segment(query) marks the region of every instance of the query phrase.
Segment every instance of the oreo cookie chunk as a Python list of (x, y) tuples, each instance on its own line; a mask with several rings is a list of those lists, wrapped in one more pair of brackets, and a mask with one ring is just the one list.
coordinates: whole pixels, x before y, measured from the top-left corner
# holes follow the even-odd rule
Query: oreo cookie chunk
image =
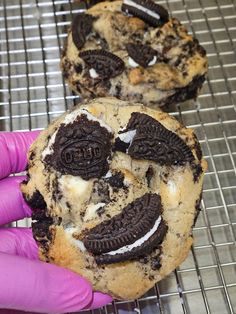
[[(153, 110), (138, 103), (126, 102), (110, 97), (104, 97), (80, 103), (78, 107), (58, 118), (44, 131), (39, 136), (30, 149), (28, 157), (28, 179), (20, 186), (29, 205), (40, 209), (33, 211), (33, 234), (39, 246), (40, 259), (72, 270), (90, 281), (94, 290), (107, 293), (118, 299), (137, 299), (178, 266), (187, 256), (193, 242), (192, 229), (199, 210), (199, 203), (206, 163), (201, 154), (197, 139), (192, 130), (186, 128), (176, 120), (160, 110)], [(196, 180), (196, 169), (202, 169), (198, 172)]]
[(83, 13), (79, 13), (81, 14), (76, 15), (72, 23), (72, 35), (73, 41), (77, 48), (80, 49), (83, 47), (86, 41), (87, 36), (91, 33), (92, 28), (92, 24), (95, 19), (93, 16)]
[(169, 18), (169, 15), (167, 10), (163, 7), (151, 0), (124, 0), (123, 2), (122, 9), (125, 13), (130, 14), (137, 17), (142, 19), (143, 20), (151, 26), (156, 27), (161, 26), (167, 22)]
[(79, 55), (79, 56), (85, 63), (88, 66), (89, 70), (90, 76), (95, 79), (107, 79), (115, 77), (119, 75), (123, 72), (125, 66), (123, 61), (117, 56), (107, 51), (100, 49), (102, 50), (92, 50), (82, 51)]
[(191, 162), (195, 159), (190, 149), (179, 136), (165, 128), (162, 124), (146, 114), (136, 112), (132, 114), (125, 130), (119, 132), (119, 135), (115, 142), (115, 149), (129, 154), (133, 158), (151, 160), (156, 162), (161, 165), (165, 165), (169, 166), (174, 165), (181, 165), (187, 162)]
[(89, 230), (83, 241), (86, 248), (95, 255), (95, 259), (98, 264), (107, 264), (129, 260), (138, 259), (142, 255), (148, 254), (162, 242), (167, 231), (167, 227), (161, 216), (162, 209), (160, 196), (156, 194), (145, 194), (145, 195), (137, 199), (125, 207), (120, 214), (115, 216), (109, 220), (103, 222), (94, 228)]
[(104, 175), (105, 175), (109, 168), (108, 163), (111, 153), (111, 145), (112, 133), (110, 133), (108, 129), (100, 125), (98, 121), (94, 121), (94, 119), (89, 119), (90, 115), (86, 111), (82, 111), (80, 115), (71, 123), (63, 123), (58, 130), (51, 148), (53, 152), (52, 154), (48, 154), (45, 158), (45, 163), (49, 165), (62, 174), (68, 174), (76, 176), (81, 176), (84, 180), (88, 180), (92, 178), (99, 178)]
[(127, 51), (131, 60), (129, 58), (129, 62), (133, 60), (139, 65), (146, 68), (147, 67), (152, 65), (156, 63), (158, 59), (157, 54), (158, 56), (158, 52), (149, 46), (140, 44), (128, 43), (126, 46)]
[[(190, 35), (181, 23), (176, 18), (169, 18), (168, 12), (161, 6), (151, 0), (123, 0), (125, 1), (101, 2), (87, 10), (83, 15), (79, 15), (69, 30), (66, 44), (61, 60), (63, 75), (70, 87), (84, 99), (93, 99), (97, 97), (113, 96), (119, 99), (140, 102), (151, 107), (160, 106), (184, 101), (190, 99), (196, 98), (204, 82), (207, 70), (207, 63), (206, 52), (196, 39)], [(82, 30), (78, 36), (78, 28)]]

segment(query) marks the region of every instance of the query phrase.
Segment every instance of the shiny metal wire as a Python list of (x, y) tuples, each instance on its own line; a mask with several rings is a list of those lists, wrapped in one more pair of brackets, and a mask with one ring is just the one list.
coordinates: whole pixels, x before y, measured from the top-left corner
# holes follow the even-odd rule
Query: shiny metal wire
[[(186, 125), (194, 129), (201, 143), (204, 155), (208, 162), (209, 167), (205, 179), (201, 212), (194, 230), (195, 242), (187, 259), (176, 271), (158, 284), (139, 300), (117, 301), (91, 313), (105, 314), (114, 313), (145, 313), (177, 314), (184, 313), (199, 314), (204, 313), (223, 314), (236, 312), (236, 250), (235, 246), (236, 232), (236, 91), (236, 2), (232, 0), (166, 0), (157, 2), (163, 5), (188, 28), (190, 32), (196, 36), (208, 52), (209, 64), (209, 75), (201, 94), (196, 102), (192, 101), (166, 109)], [(0, 130), (30, 130), (43, 129), (53, 119), (72, 106), (78, 101), (78, 97), (69, 91), (63, 79), (59, 66), (60, 55), (67, 29), (74, 14), (85, 9), (85, 5), (66, 0), (1, 0), (0, 6)], [(25, 220), (18, 223), (18, 225), (29, 225), (29, 221)]]

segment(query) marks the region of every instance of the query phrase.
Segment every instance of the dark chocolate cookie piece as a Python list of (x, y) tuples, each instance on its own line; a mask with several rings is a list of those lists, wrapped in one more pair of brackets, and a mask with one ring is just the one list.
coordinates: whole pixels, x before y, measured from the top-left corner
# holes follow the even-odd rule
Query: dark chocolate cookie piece
[(138, 260), (140, 256), (144, 255), (145, 254), (149, 254), (155, 249), (162, 243), (167, 232), (168, 228), (164, 221), (162, 220), (161, 220), (157, 230), (150, 238), (141, 245), (132, 249), (131, 251), (123, 253), (113, 254), (115, 255), (104, 254), (95, 256), (95, 261), (96, 259), (97, 264), (105, 264), (116, 263), (128, 260)]
[(41, 210), (34, 210), (32, 214), (32, 218), (33, 222), (32, 223), (32, 227), (33, 235), (35, 240), (41, 242), (39, 241), (51, 240), (50, 226), (53, 224), (53, 218), (49, 216), (47, 216), (45, 211)]
[(156, 56), (157, 59), (157, 51), (155, 50), (151, 47), (147, 45), (137, 44), (132, 43), (128, 43), (126, 46), (127, 51), (129, 55), (134, 61), (140, 65), (145, 68), (149, 66), (149, 64), (153, 61)]
[[(83, 242), (88, 251), (95, 255), (95, 259), (98, 264), (103, 263), (110, 263), (132, 259), (138, 258), (139, 256), (151, 251), (155, 247), (162, 242), (164, 236), (167, 230), (164, 222), (161, 217), (162, 208), (160, 195), (148, 193), (126, 206), (121, 213), (89, 230), (85, 236)], [(140, 245), (136, 244), (138, 239), (143, 238), (154, 227), (154, 231), (145, 239), (141, 240)], [(118, 251), (117, 253), (113, 251)]]
[(97, 73), (99, 77), (97, 78), (102, 79), (107, 79), (115, 77), (119, 75), (124, 71), (125, 67), (123, 60), (121, 60), (118, 56), (111, 53), (105, 50), (101, 49), (96, 49), (94, 50), (90, 50), (82, 51), (79, 55), (79, 56), (85, 63), (90, 69), (94, 69)]
[(124, 0), (122, 6), (122, 11), (142, 19), (144, 21), (150, 25), (154, 27), (162, 26), (164, 24), (168, 21), (169, 17), (169, 15), (166, 9), (158, 4), (151, 0)]
[(23, 196), (27, 204), (33, 209), (39, 209), (43, 210), (46, 209), (47, 206), (43, 196), (42, 195), (37, 189), (30, 198), (23, 194)]
[(206, 78), (205, 79), (205, 75), (200, 75), (202, 76), (195, 76), (193, 79), (187, 86), (180, 88), (175, 89), (175, 93), (165, 99), (165, 103), (166, 105), (170, 105), (176, 103), (182, 102), (191, 99), (196, 99), (197, 96), (199, 91), (201, 88)]
[[(137, 159), (142, 159), (154, 161), (162, 165), (181, 165), (187, 162), (191, 162), (195, 159), (190, 149), (178, 135), (166, 129), (163, 125), (153, 118), (145, 114), (136, 112), (132, 114), (130, 119), (125, 130), (119, 133), (122, 134), (127, 133), (131, 131), (135, 131), (132, 139), (130, 140), (128, 149), (126, 151), (132, 158)], [(121, 141), (119, 137), (118, 136), (118, 140)]]
[(119, 171), (119, 172), (112, 173), (112, 175), (104, 180), (106, 180), (106, 182), (108, 182), (111, 187), (116, 188), (124, 188), (124, 177), (123, 173)]
[(83, 13), (79, 13), (81, 14), (76, 15), (72, 23), (72, 35), (73, 41), (77, 48), (80, 49), (84, 46), (86, 39), (86, 38), (90, 33), (92, 30), (92, 26), (93, 22), (95, 19), (94, 17), (88, 14)]
[(53, 154), (46, 156), (44, 161), (62, 174), (69, 174), (77, 176), (81, 176), (84, 180), (88, 180), (92, 178), (99, 178), (107, 173), (109, 167), (108, 162), (111, 152), (111, 144), (112, 134), (104, 127), (103, 127), (96, 121), (89, 120), (85, 114), (81, 114), (72, 124), (62, 124), (58, 130), (53, 147)]

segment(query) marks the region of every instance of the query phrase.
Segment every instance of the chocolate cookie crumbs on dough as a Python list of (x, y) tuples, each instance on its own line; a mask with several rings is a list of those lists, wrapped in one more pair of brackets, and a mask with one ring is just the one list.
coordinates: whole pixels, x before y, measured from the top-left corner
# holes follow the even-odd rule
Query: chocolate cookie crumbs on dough
[(161, 260), (160, 256), (157, 256), (151, 259), (151, 266), (152, 270), (156, 270), (160, 269), (161, 265)]
[(203, 191), (203, 189), (200, 194), (198, 199), (196, 200), (195, 205), (195, 210), (196, 210), (193, 224), (192, 228), (193, 227), (194, 227), (197, 221), (199, 215), (201, 211), (201, 203)]
[(128, 43), (126, 46), (127, 51), (129, 55), (134, 61), (140, 65), (145, 68), (149, 66), (149, 65), (153, 65), (156, 62), (157, 58), (157, 51), (147, 45), (137, 44), (132, 43)]
[(45, 156), (45, 162), (51, 166), (62, 174), (69, 174), (81, 176), (84, 180), (88, 180), (91, 178), (98, 178), (106, 174), (108, 170), (108, 159), (111, 153), (111, 142), (112, 134), (104, 127), (100, 126), (99, 122), (90, 120), (83, 114), (78, 117), (76, 121), (69, 125), (62, 124), (57, 133), (53, 147), (53, 154)]
[(78, 74), (82, 72), (83, 68), (81, 64), (79, 63), (74, 65), (74, 70), (75, 68), (76, 73), (78, 73)]
[(115, 188), (123, 188), (124, 186), (124, 174), (123, 176), (122, 172), (116, 172), (106, 179), (106, 180), (110, 185), (111, 186)]
[(203, 171), (201, 165), (197, 164), (193, 164), (192, 167), (193, 172), (193, 176), (194, 182), (197, 182)]
[(92, 29), (92, 25), (95, 18), (89, 14), (81, 13), (77, 15), (76, 15), (72, 23), (72, 35), (73, 41), (77, 48), (80, 49), (84, 46), (86, 39), (86, 38), (90, 33)]
[(205, 80), (205, 75), (201, 75), (203, 76), (198, 76), (194, 77), (191, 83), (184, 87), (175, 89), (175, 93), (167, 98), (166, 97), (165, 103), (169, 105), (173, 104), (174, 103), (182, 102), (191, 99), (196, 99), (199, 90), (202, 86)]
[(33, 222), (32, 225), (32, 229), (35, 240), (41, 242), (39, 241), (46, 240), (51, 240), (52, 235), (49, 229), (50, 227), (53, 223), (53, 218), (49, 216), (47, 216), (45, 212), (41, 210), (34, 210), (32, 214), (32, 220), (37, 222)]
[(151, 117), (145, 114), (137, 113), (132, 113), (131, 117), (125, 130), (120, 134), (125, 134), (129, 132), (134, 131), (135, 132), (133, 137), (129, 143), (129, 147), (127, 152), (132, 158), (139, 159), (143, 159), (155, 161), (161, 165), (181, 165), (187, 162), (191, 162), (195, 159), (190, 149), (179, 136), (165, 128), (163, 125)]
[(135, 16), (142, 19), (144, 21), (150, 25), (154, 27), (161, 26), (167, 22), (169, 18), (169, 15), (166, 9), (158, 4), (151, 0), (124, 0), (123, 3), (122, 7), (122, 11)]
[(155, 173), (154, 174), (154, 170), (152, 166), (149, 166), (149, 167), (146, 173), (146, 177), (148, 186), (149, 188), (151, 184), (151, 181)]
[[(162, 241), (167, 229), (164, 222), (161, 217), (162, 206), (160, 196), (156, 194), (148, 193), (137, 199), (125, 207), (121, 213), (89, 230), (85, 236), (83, 241), (86, 248), (95, 255), (95, 258), (98, 264), (103, 263), (111, 263), (129, 259), (133, 259), (140, 255), (150, 251)], [(149, 236), (146, 235), (152, 230)], [(136, 242), (140, 240), (140, 244)]]
[(100, 49), (96, 49), (94, 50), (90, 50), (82, 51), (79, 55), (79, 56), (85, 63), (90, 69), (94, 69), (100, 79), (106, 79), (115, 77), (119, 75), (124, 71), (125, 65), (123, 61), (117, 56), (105, 50)]
[(41, 193), (37, 190), (36, 190), (30, 198), (27, 197), (23, 194), (25, 200), (28, 205), (33, 209), (42, 209), (40, 210), (46, 209), (47, 205)]

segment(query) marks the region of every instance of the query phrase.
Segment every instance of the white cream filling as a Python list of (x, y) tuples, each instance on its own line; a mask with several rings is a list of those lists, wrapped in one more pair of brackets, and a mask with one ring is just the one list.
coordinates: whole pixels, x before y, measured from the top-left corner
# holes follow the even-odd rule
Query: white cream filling
[(155, 12), (152, 11), (147, 8), (144, 7), (136, 3), (131, 0), (124, 0), (124, 2), (123, 3), (127, 5), (131, 6), (138, 9), (139, 10), (146, 13), (151, 16), (159, 20), (160, 19), (160, 15)]
[(99, 123), (101, 127), (103, 127), (107, 129), (110, 133), (112, 133), (112, 129), (106, 124), (101, 120), (97, 118), (90, 113), (85, 109), (81, 108), (83, 109), (78, 109), (72, 112), (67, 115), (66, 116), (62, 123), (64, 123), (66, 125), (70, 123), (72, 123), (76, 120), (78, 116), (85, 115), (86, 115), (87, 119), (91, 121), (95, 121)]
[(150, 238), (157, 230), (160, 224), (161, 220), (161, 216), (159, 216), (151, 230), (146, 233), (143, 237), (137, 240), (133, 243), (129, 245), (124, 246), (114, 251), (110, 251), (110, 252), (103, 254), (105, 255), (109, 255), (122, 254), (128, 252), (137, 247), (140, 246)]
[(89, 71), (90, 76), (91, 78), (95, 78), (99, 77), (99, 75), (94, 68), (91, 68)]
[[(135, 67), (134, 68), (139, 66), (139, 64), (134, 61), (130, 56), (128, 59), (129, 66), (130, 65), (131, 67)], [(157, 56), (154, 56), (152, 60), (148, 63), (148, 66), (151, 66), (155, 64), (157, 60)]]
[(112, 177), (112, 172), (109, 170), (104, 177), (106, 179)]
[(86, 250), (86, 249), (82, 241), (78, 240), (73, 238), (72, 234), (77, 231), (78, 231), (78, 229), (74, 227), (69, 227), (64, 229), (66, 233), (70, 239), (71, 242), (83, 252), (87, 251)]
[(58, 129), (51, 137), (46, 148), (43, 150), (42, 155), (43, 160), (47, 155), (51, 155), (54, 151), (52, 147), (55, 141), (56, 133), (57, 135)]
[(124, 180), (124, 184), (127, 188), (128, 187), (133, 183), (125, 177)]
[(130, 64), (131, 67), (135, 67), (134, 68), (139, 66), (139, 64), (134, 61), (130, 56), (128, 59), (129, 66)]
[(157, 56), (154, 56), (152, 60), (148, 63), (148, 66), (151, 66), (155, 64), (157, 60)]
[(136, 134), (136, 130), (132, 130), (128, 131), (124, 133), (119, 134), (119, 136), (118, 136), (121, 141), (125, 143), (127, 143), (127, 144), (132, 142), (134, 137)]
[(87, 221), (94, 218), (96, 215), (96, 211), (100, 208), (105, 206), (107, 204), (105, 203), (99, 203), (95, 204), (91, 204), (86, 208), (86, 212), (84, 217), (84, 221)]
[(169, 190), (171, 194), (176, 194), (177, 189), (176, 184), (175, 182), (170, 180), (170, 182), (169, 180), (167, 184), (169, 189)]

